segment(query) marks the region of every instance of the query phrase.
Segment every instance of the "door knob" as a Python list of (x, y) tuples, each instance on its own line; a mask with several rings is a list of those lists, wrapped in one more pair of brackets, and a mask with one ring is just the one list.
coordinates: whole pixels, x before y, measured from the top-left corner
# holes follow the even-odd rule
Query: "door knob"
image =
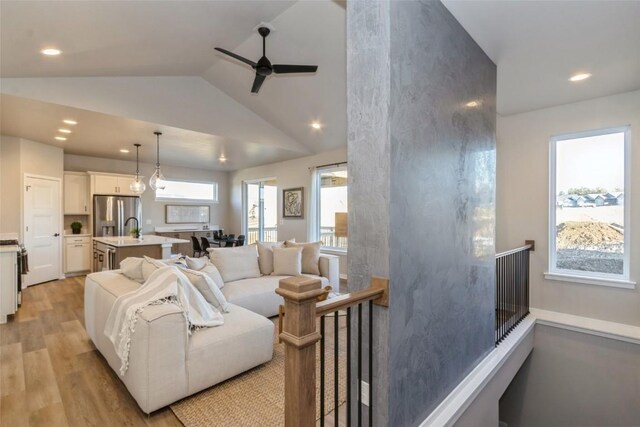
[(54, 236), (55, 237), (57, 237), (61, 235), (59, 233), (55, 233)]

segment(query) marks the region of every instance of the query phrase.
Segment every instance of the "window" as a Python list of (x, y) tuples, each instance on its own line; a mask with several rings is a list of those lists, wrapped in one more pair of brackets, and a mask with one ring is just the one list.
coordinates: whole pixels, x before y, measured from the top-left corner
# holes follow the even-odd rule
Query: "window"
[(633, 282), (629, 282), (629, 198), (628, 128), (624, 127), (555, 137), (550, 140), (550, 237), (549, 272), (547, 278), (624, 287), (633, 287)]
[(218, 202), (218, 183), (212, 182), (171, 181), (167, 180), (162, 182), (165, 184), (165, 189), (156, 189), (156, 200), (161, 200), (165, 199), (172, 200), (193, 201), (200, 202)]
[(347, 186), (347, 170), (346, 165), (337, 167), (323, 168), (318, 169), (316, 178), (317, 186), (317, 235), (322, 242), (323, 248), (343, 250), (347, 249), (348, 245), (347, 228), (348, 201)]
[(257, 181), (245, 182), (244, 197), (245, 215), (244, 219), (246, 227), (247, 244), (251, 244), (257, 241), (266, 242), (277, 242), (277, 211), (278, 205), (277, 200), (278, 192), (276, 179), (263, 179)]

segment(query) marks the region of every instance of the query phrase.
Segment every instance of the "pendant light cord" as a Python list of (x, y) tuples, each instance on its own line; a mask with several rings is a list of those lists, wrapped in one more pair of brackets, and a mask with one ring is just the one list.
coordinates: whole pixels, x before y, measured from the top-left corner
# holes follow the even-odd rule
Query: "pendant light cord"
[(159, 157), (159, 136), (163, 134), (162, 133), (158, 131), (154, 132), (157, 138), (157, 157), (156, 170), (159, 170), (160, 166)]

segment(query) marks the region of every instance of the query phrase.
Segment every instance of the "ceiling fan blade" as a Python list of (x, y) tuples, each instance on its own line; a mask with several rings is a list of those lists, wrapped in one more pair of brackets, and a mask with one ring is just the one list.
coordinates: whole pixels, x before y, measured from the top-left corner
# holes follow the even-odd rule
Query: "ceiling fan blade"
[(256, 73), (255, 79), (252, 87), (251, 92), (257, 94), (259, 91), (266, 77), (267, 76), (261, 75)]
[(249, 65), (253, 68), (256, 68), (257, 64), (254, 62), (227, 50), (222, 48), (215, 47), (215, 50), (217, 50), (225, 54), (245, 63)]
[(289, 73), (312, 73), (317, 71), (318, 66), (314, 65), (292, 65), (274, 64), (273, 67), (273, 72), (278, 74)]

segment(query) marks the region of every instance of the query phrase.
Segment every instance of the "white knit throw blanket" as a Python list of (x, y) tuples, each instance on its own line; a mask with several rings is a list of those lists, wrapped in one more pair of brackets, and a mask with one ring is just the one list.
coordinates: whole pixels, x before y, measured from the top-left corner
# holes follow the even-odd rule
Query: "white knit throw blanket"
[(168, 304), (173, 304), (179, 307), (186, 320), (185, 324), (190, 335), (192, 329), (202, 327), (210, 327), (222, 325), (225, 321), (222, 315), (217, 309), (210, 305), (184, 274), (177, 267), (165, 267), (157, 269), (140, 288), (117, 298), (111, 310), (103, 331), (113, 344), (116, 352), (121, 361), (120, 375), (124, 376), (128, 368), (130, 346), (138, 318), (145, 308), (151, 305)]

